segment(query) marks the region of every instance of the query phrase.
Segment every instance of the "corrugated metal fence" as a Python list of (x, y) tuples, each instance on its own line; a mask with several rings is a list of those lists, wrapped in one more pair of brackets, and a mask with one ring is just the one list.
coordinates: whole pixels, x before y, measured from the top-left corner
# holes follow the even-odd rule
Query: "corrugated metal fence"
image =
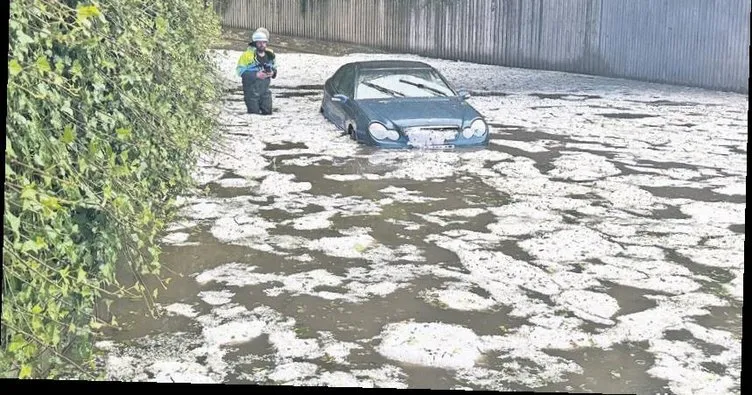
[(230, 27), (254, 29), (262, 25), (273, 33), (357, 44), (427, 56), (517, 67), (564, 71), (744, 92), (748, 93), (750, 28), (750, 2), (746, 0), (419, 0), (218, 0), (224, 23)]

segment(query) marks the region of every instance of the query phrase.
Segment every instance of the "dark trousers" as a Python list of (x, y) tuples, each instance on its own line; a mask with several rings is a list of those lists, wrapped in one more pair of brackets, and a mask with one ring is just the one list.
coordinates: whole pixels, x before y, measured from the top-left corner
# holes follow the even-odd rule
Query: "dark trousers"
[(255, 72), (246, 71), (241, 75), (244, 94), (244, 99), (248, 113), (259, 114), (271, 114), (272, 110), (272, 96), (269, 88), (271, 80), (270, 78), (262, 79), (258, 79)]

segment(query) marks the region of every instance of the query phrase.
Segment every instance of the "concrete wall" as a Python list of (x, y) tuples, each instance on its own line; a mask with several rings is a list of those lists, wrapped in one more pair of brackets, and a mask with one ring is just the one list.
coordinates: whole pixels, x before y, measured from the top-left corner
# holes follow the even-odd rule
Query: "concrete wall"
[(601, 75), (748, 93), (750, 28), (750, 2), (746, 0), (219, 0), (224, 24), (230, 27), (253, 29), (262, 25), (273, 33), (358, 44), (434, 57), (508, 66)]

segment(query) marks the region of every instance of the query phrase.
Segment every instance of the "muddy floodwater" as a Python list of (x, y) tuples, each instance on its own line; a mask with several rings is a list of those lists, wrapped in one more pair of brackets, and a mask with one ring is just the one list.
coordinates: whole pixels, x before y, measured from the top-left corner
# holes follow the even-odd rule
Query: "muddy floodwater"
[(239, 51), (217, 51), (216, 60), (228, 79), (221, 121), (225, 138), (194, 172), (209, 193), (181, 197), (181, 215), (163, 239), (165, 273), (172, 281), (157, 299), (165, 314), (148, 320), (137, 303), (122, 309), (120, 318), (129, 328), (99, 342), (109, 378), (117, 380), (382, 387), (697, 394), (731, 394), (740, 392), (743, 254), (745, 232), (748, 100), (743, 95), (549, 72), (522, 70), (429, 59), (453, 84), (474, 94), (469, 100), (491, 123), (491, 144), (484, 150), (381, 150), (359, 146), (319, 115), (323, 81), (346, 61), (386, 58), (383, 54), (322, 55), (280, 51), (280, 74), (272, 83), (275, 112), (270, 116), (246, 115), (239, 80), (233, 73)]

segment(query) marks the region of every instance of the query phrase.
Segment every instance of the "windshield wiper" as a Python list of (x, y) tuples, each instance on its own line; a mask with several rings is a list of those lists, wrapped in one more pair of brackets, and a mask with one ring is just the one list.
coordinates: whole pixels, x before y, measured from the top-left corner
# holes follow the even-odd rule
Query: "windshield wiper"
[(406, 97), (403, 93), (389, 89), (385, 87), (378, 85), (365, 81), (361, 82), (361, 84), (362, 84), (372, 88), (376, 89), (384, 93), (391, 94), (392, 96), (396, 96), (398, 95), (402, 97)]
[(440, 90), (426, 85), (421, 83), (418, 83), (402, 79), (400, 79), (399, 82), (405, 83), (422, 89), (431, 91), (445, 97), (448, 95), (446, 93)]

